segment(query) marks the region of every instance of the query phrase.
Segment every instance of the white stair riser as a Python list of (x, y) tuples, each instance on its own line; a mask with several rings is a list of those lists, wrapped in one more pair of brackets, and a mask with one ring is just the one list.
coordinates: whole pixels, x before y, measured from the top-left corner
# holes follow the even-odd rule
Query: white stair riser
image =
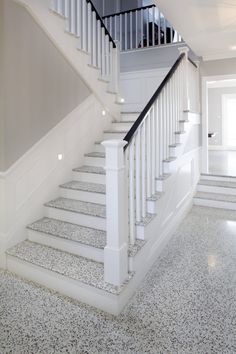
[(176, 169), (176, 160), (169, 162), (163, 162), (163, 166), (164, 172), (165, 174), (169, 174), (173, 173)]
[(106, 219), (104, 218), (89, 215), (81, 213), (73, 212), (65, 210), (55, 208), (51, 207), (45, 207), (46, 209), (47, 216), (50, 218), (57, 219), (68, 222), (70, 223), (93, 228), (106, 231)]
[(78, 242), (76, 242), (58, 237), (31, 230), (28, 230), (28, 238), (30, 241), (45, 245), (59, 250), (80, 256), (99, 262), (103, 262), (104, 260), (104, 254), (103, 249), (100, 249), (85, 245)]
[(112, 130), (118, 130), (118, 131), (122, 130), (126, 130), (126, 132), (128, 132), (132, 126), (133, 124), (129, 122), (118, 122), (116, 123), (112, 123), (111, 128), (112, 126)]
[(236, 210), (236, 203), (222, 201), (210, 200), (211, 199), (194, 198), (194, 205), (200, 206), (204, 206), (217, 208), (224, 209), (232, 210)]
[(158, 207), (157, 209), (157, 207), (158, 201), (147, 200), (147, 212), (151, 214), (156, 214), (157, 212)]
[(163, 180), (156, 180), (156, 190), (159, 192), (163, 192), (164, 191), (165, 181)]
[(186, 131), (188, 127), (189, 123), (190, 122), (179, 122), (179, 126), (181, 131)]
[(117, 139), (119, 140), (123, 140), (126, 134), (122, 132), (123, 133), (104, 133), (103, 135), (103, 139), (104, 141), (109, 140), (113, 140)]
[(176, 134), (176, 143), (181, 144), (185, 141), (186, 137), (186, 134)]
[(122, 113), (121, 116), (121, 121), (134, 121), (132, 122), (136, 121), (137, 117), (138, 119), (139, 114), (137, 113), (128, 113), (126, 114)]
[(215, 193), (220, 194), (232, 195), (236, 195), (236, 188), (231, 188), (215, 186), (211, 186), (198, 184), (197, 186), (197, 190), (201, 192)]
[(176, 147), (170, 147), (170, 156), (177, 157), (180, 155), (182, 148), (182, 146), (180, 145)]
[(220, 181), (228, 182), (232, 182), (236, 183), (236, 177), (219, 176), (209, 175), (201, 175), (201, 179), (203, 180)]
[(74, 299), (85, 303), (94, 307), (94, 303), (99, 308), (104, 311), (117, 315), (120, 311), (122, 307), (119, 304), (116, 296), (109, 294), (104, 291), (95, 288), (51, 271), (27, 262), (22, 261), (19, 259), (11, 256), (7, 256), (7, 269), (12, 272), (24, 278), (37, 283), (48, 288), (70, 297)]
[(106, 175), (91, 173), (75, 172), (74, 170), (73, 175), (73, 180), (78, 181), (84, 182), (93, 183), (105, 184), (106, 182)]
[(85, 156), (84, 164), (89, 166), (93, 166), (104, 167), (105, 165), (105, 158), (95, 157), (93, 157)]
[(100, 193), (90, 192), (85, 191), (75, 190), (64, 188), (60, 188), (60, 196), (65, 198), (74, 199), (82, 201), (95, 203), (105, 205), (106, 201), (105, 202), (106, 197), (105, 194)]
[(94, 151), (97, 152), (103, 152), (104, 154), (105, 150), (102, 144), (94, 144)]

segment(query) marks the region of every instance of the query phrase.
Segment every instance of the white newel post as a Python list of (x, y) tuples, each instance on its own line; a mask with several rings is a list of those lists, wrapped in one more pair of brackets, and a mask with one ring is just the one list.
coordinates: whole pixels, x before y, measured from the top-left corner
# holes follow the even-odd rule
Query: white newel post
[(180, 54), (184, 53), (185, 55), (184, 60), (183, 58), (184, 66), (184, 73), (183, 92), (183, 109), (184, 111), (188, 111), (190, 110), (190, 106), (189, 87), (189, 82), (188, 63), (188, 56), (189, 48), (187, 47), (180, 47), (179, 50)]
[(106, 152), (106, 163), (105, 167), (106, 173), (106, 218), (107, 222), (106, 226), (107, 236), (107, 243), (104, 252), (104, 280), (109, 283), (119, 286), (127, 279), (128, 275), (128, 195), (125, 168), (124, 147), (128, 142), (117, 140), (110, 140), (102, 142)]
[(114, 41), (116, 45), (116, 48), (113, 48), (112, 52), (111, 69), (111, 79), (109, 89), (111, 92), (119, 94), (120, 90), (120, 44), (118, 41)]

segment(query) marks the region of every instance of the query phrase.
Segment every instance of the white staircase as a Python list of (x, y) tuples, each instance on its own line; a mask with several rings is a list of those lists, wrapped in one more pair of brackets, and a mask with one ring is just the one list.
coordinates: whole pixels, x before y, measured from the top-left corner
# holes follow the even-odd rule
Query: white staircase
[(219, 176), (211, 175), (201, 175), (201, 178), (197, 186), (197, 192), (194, 198), (194, 203), (195, 205), (226, 209), (232, 210), (236, 210), (236, 177)]
[[(149, 268), (155, 253), (154, 245), (158, 221), (163, 237), (170, 232), (160, 218), (164, 219), (168, 216), (166, 208), (172, 193), (168, 182), (178, 174), (179, 164), (185, 148), (194, 115), (191, 111), (191, 93), (198, 99), (198, 67), (188, 60), (188, 48), (181, 48), (179, 57), (164, 80), (142, 112), (123, 112), (120, 119), (112, 123), (109, 129), (104, 131), (102, 140), (94, 143), (93, 149), (84, 155), (84, 164), (73, 169), (72, 178), (59, 186), (58, 197), (45, 203), (43, 217), (27, 226), (27, 235), (26, 240), (9, 249), (7, 253), (7, 266), (10, 271), (66, 295), (114, 314), (118, 314), (126, 303)], [(117, 64), (117, 50), (114, 55), (114, 44), (89, 1), (66, 1), (58, 0), (53, 2), (53, 9), (67, 20), (67, 30), (79, 37), (79, 50), (89, 53), (92, 66), (98, 67), (102, 80), (108, 80), (110, 89), (118, 93)], [(83, 31), (91, 25), (92, 30), (86, 37)], [(74, 3), (80, 4), (79, 13), (75, 11)], [(97, 33), (100, 39), (97, 46)], [(180, 202), (177, 198), (176, 205)]]

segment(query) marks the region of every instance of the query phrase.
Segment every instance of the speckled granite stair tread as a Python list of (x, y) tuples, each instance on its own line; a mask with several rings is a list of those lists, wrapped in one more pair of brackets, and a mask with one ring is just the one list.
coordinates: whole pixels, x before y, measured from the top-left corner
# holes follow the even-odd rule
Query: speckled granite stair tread
[(105, 152), (91, 152), (84, 155), (87, 157), (94, 157), (101, 158), (105, 158)]
[(231, 188), (236, 188), (236, 182), (222, 181), (217, 181), (201, 179), (199, 182), (199, 185), (214, 186), (218, 187)]
[(170, 157), (162, 161), (164, 162), (169, 163), (174, 161), (178, 158), (176, 157)]
[(62, 188), (67, 189), (68, 189), (84, 191), (96, 193), (105, 194), (106, 192), (106, 186), (103, 184), (92, 183), (77, 181), (71, 181), (59, 186)]
[(161, 181), (163, 181), (167, 179), (172, 175), (170, 174), (163, 174), (163, 175), (156, 178), (156, 180)]
[(46, 207), (50, 207), (67, 211), (93, 216), (97, 217), (106, 218), (106, 207), (100, 204), (98, 204), (87, 202), (80, 201), (78, 200), (59, 197), (59, 198), (56, 199), (49, 202), (45, 204)]
[(76, 172), (91, 173), (104, 175), (107, 173), (105, 173), (105, 169), (103, 167), (93, 166), (83, 166), (73, 169), (74, 172)]
[(215, 193), (197, 192), (195, 196), (195, 198), (204, 199), (219, 201), (227, 202), (236, 203), (236, 196), (232, 195), (220, 194)]
[(139, 226), (145, 226), (151, 222), (154, 218), (156, 215), (154, 214), (150, 214), (148, 213), (145, 218), (141, 218), (143, 219), (139, 222), (136, 222), (136, 225)]
[(128, 281), (132, 277), (131, 273), (127, 282), (120, 287), (114, 286), (104, 282), (104, 267), (102, 263), (96, 262), (83, 257), (77, 256), (36, 243), (28, 241), (24, 241), (8, 250), (7, 254), (27, 262), (77, 281), (78, 281), (116, 295), (120, 294)]
[(164, 194), (163, 192), (156, 192), (156, 194), (146, 199), (149, 201), (156, 201), (160, 199)]
[(104, 231), (86, 227), (70, 223), (55, 219), (45, 217), (27, 226), (27, 228), (34, 231), (43, 233), (54, 236), (81, 243), (95, 248), (104, 249), (106, 242), (106, 232)]
[[(69, 241), (78, 242), (85, 245), (96, 248), (100, 249), (104, 249), (106, 245), (106, 232), (104, 231), (86, 227), (70, 223), (55, 219), (45, 217), (27, 226), (28, 229), (38, 232), (69, 240)], [(132, 257), (136, 255), (141, 249), (145, 245), (146, 241), (140, 240), (136, 240), (135, 245), (129, 245), (129, 256)]]

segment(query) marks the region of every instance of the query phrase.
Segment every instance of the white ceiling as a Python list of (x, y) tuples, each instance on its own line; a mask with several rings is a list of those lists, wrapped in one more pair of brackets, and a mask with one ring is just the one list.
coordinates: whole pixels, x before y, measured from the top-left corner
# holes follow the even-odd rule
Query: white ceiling
[(236, 57), (236, 0), (154, 0), (168, 20), (182, 36), (185, 41), (198, 56), (202, 56), (204, 60), (211, 60)]

